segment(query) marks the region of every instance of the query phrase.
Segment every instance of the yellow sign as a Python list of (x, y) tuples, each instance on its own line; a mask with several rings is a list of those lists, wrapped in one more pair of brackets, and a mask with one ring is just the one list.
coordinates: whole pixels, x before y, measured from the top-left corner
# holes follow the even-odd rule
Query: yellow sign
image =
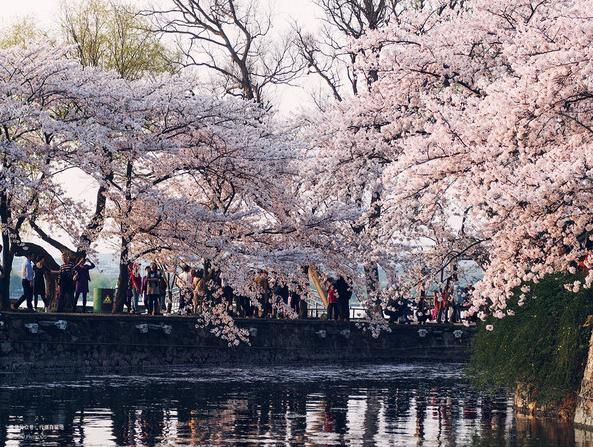
[(112, 300), (110, 296), (108, 294), (104, 299), (103, 303), (106, 304), (111, 304), (112, 302)]

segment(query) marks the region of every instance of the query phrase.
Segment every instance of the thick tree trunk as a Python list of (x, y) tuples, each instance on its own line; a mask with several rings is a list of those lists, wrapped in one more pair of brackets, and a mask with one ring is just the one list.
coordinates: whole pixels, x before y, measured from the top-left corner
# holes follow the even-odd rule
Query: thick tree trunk
[(2, 260), (3, 274), (0, 280), (0, 310), (10, 310), (10, 276), (12, 268), (13, 258), (14, 257), (11, 252), (10, 240), (8, 234), (4, 233), (2, 235), (2, 244), (4, 248), (2, 252)]
[(3, 247), (2, 256), (2, 276), (0, 279), (0, 295), (0, 310), (10, 310), (10, 276), (12, 268), (13, 256), (10, 235), (8, 231), (8, 225), (10, 218), (10, 210), (8, 202), (8, 198), (5, 190), (0, 191), (0, 228), (2, 236), (2, 243)]
[(380, 286), (379, 279), (379, 272), (377, 264), (369, 264), (364, 266), (364, 270), (366, 283), (366, 288), (369, 301), (370, 309), (373, 312), (379, 314), (381, 307), (381, 301), (379, 297)]
[[(97, 234), (101, 232), (105, 223), (105, 213), (107, 202), (106, 194), (108, 191), (108, 187), (100, 185), (96, 195), (95, 210), (91, 219), (80, 238), (79, 244), (80, 250), (87, 251)], [(105, 177), (105, 184), (107, 184), (113, 180), (114, 175), (111, 170)]]
[[(116, 292), (113, 307), (113, 313), (119, 313), (123, 312), (123, 308), (127, 298), (129, 274), (128, 270), (129, 260), (129, 252), (131, 239), (128, 235), (128, 228), (124, 218), (120, 223), (121, 239), (121, 244), (118, 279)], [(132, 211), (132, 190), (133, 164), (131, 160), (128, 160), (126, 166), (126, 184), (125, 189), (126, 211), (125, 218)]]

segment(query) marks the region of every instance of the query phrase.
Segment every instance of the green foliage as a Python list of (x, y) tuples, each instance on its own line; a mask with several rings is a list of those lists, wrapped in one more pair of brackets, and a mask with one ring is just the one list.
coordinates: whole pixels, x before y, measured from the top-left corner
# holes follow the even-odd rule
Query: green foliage
[(4, 49), (16, 46), (25, 47), (33, 41), (44, 39), (46, 40), (50, 38), (40, 30), (39, 30), (31, 18), (23, 18), (11, 25), (11, 28), (0, 30), (0, 49)]
[[(491, 318), (480, 327), (475, 343), (470, 369), (478, 385), (492, 389), (513, 387), (518, 383), (530, 384), (536, 392), (535, 400), (540, 404), (556, 402), (578, 390), (587, 358), (590, 330), (582, 327), (588, 315), (593, 314), (593, 293), (588, 289), (575, 294), (565, 289), (564, 284), (574, 281), (574, 277), (563, 275), (553, 275), (533, 286), (523, 307), (512, 306), (517, 315), (499, 320)], [(486, 324), (494, 324), (494, 331), (489, 332), (485, 330)]]
[(93, 288), (115, 288), (116, 286), (117, 278), (114, 276), (109, 276), (102, 273), (91, 273), (91, 282), (89, 286), (91, 293)]
[(75, 46), (75, 56), (84, 66), (92, 66), (115, 71), (125, 79), (135, 80), (147, 75), (174, 71), (180, 55), (166, 48), (152, 30), (150, 21), (136, 12), (131, 6), (124, 3), (104, 0), (88, 0), (76, 1), (64, 1), (61, 27), (65, 42)]

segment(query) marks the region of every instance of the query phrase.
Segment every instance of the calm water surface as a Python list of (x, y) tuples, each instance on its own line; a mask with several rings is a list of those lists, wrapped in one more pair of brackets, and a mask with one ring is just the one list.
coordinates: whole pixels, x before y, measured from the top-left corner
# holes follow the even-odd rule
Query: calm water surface
[(502, 395), (490, 396), (474, 391), (464, 376), (462, 365), (442, 364), (405, 364), (401, 365), (367, 365), (254, 368), (180, 369), (137, 375), (84, 376), (74, 379), (53, 375), (40, 380), (24, 377), (17, 383), (4, 380), (0, 388), (0, 446), (88, 446), (275, 445), (331, 446), (336, 445), (427, 446), (591, 446), (586, 434), (552, 420), (514, 417), (508, 397)]

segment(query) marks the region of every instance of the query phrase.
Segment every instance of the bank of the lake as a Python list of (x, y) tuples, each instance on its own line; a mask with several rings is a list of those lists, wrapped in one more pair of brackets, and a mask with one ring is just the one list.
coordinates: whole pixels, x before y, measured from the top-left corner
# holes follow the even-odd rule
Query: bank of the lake
[[(582, 274), (577, 276), (561, 275), (550, 275), (537, 284), (531, 284), (531, 289), (525, 298), (523, 307), (513, 303), (509, 308), (514, 314), (500, 320), (490, 317), (477, 331), (471, 362), (471, 369), (478, 385), (486, 389), (515, 389), (515, 409), (526, 414), (559, 418), (572, 421), (578, 406), (587, 403), (588, 397), (582, 393), (582, 385), (587, 389), (585, 394), (589, 394), (588, 385), (593, 377), (593, 360), (588, 353), (591, 336), (591, 328), (588, 322), (589, 315), (593, 315), (593, 294), (591, 290), (583, 290), (576, 294), (565, 289), (564, 285), (582, 278)], [(488, 324), (493, 324), (494, 331), (485, 330)], [(593, 411), (589, 419), (593, 430)], [(587, 361), (592, 364), (586, 369)]]
[(2, 313), (2, 328), (0, 332), (0, 372), (17, 372), (55, 369), (60, 370), (119, 371), (123, 368), (134, 369), (176, 365), (192, 366), (258, 364), (268, 365), (290, 363), (374, 361), (466, 361), (469, 357), (475, 329), (456, 325), (394, 325), (375, 339), (361, 322), (348, 322), (317, 320), (268, 320), (254, 319), (236, 320), (237, 325), (248, 330), (250, 334), (250, 344), (229, 347), (227, 342), (212, 334), (209, 328), (196, 327), (196, 319), (190, 317), (162, 316), (63, 314), (22, 313)]

